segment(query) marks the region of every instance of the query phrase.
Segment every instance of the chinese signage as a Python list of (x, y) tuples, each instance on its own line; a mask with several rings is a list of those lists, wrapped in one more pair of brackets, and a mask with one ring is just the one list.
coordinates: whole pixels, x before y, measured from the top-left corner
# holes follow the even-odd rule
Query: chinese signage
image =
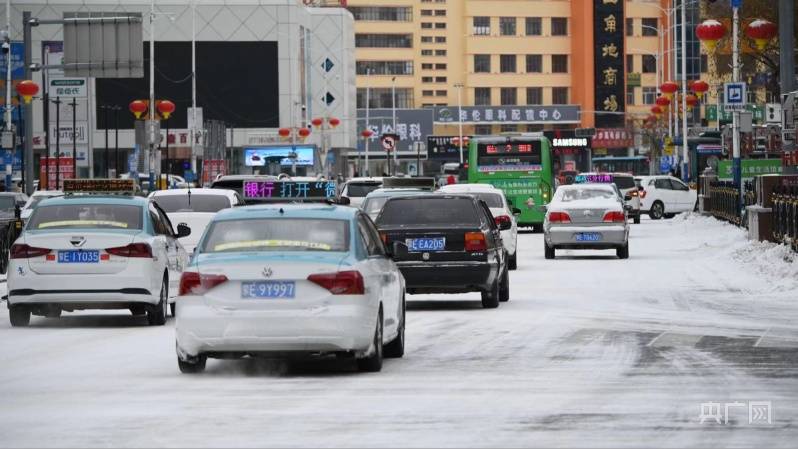
[(71, 157), (50, 158), (46, 157), (40, 157), (40, 175), (39, 173), (40, 184), (39, 189), (62, 189), (64, 180), (74, 178), (74, 168), (73, 161)]
[(592, 148), (627, 148), (634, 145), (634, 140), (633, 133), (625, 129), (621, 128), (619, 129), (597, 129), (595, 135), (592, 140)]
[(494, 187), (501, 189), (505, 194), (507, 196), (517, 196), (521, 195), (526, 196), (539, 195), (540, 193), (539, 182), (535, 179), (510, 179), (504, 180), (500, 179), (496, 179), (491, 181)]
[(203, 160), (202, 167), (202, 174), (203, 184), (211, 183), (217, 176), (222, 175), (222, 176), (227, 174), (226, 165), (226, 161), (222, 159), (209, 159)]
[[(765, 119), (765, 111), (762, 105), (750, 104), (746, 104), (745, 110), (753, 113), (753, 122), (763, 122)], [(717, 112), (718, 110), (716, 105), (712, 104), (707, 104), (705, 107), (706, 120), (712, 122), (717, 120), (718, 116)], [(721, 109), (721, 122), (732, 122), (733, 118), (733, 112)]]
[(1, 78), (5, 81), (7, 70), (7, 63), (9, 54), (11, 58), (12, 80), (24, 79), (24, 44), (17, 42), (12, 42), (11, 45), (10, 52), (6, 53), (5, 51), (0, 52), (0, 74), (2, 74)]
[(575, 183), (613, 183), (614, 181), (612, 175), (608, 174), (587, 174), (583, 175), (577, 175), (575, 178)]
[(85, 98), (87, 95), (87, 78), (56, 78), (49, 80), (49, 95), (52, 97), (76, 97)]
[(285, 200), (289, 201), (304, 200), (317, 200), (334, 199), (337, 191), (335, 181), (329, 181), (307, 182), (283, 181), (264, 181), (256, 180), (254, 181), (245, 181), (243, 185), (243, 193), (245, 199), (267, 200)]
[(461, 121), (468, 124), (535, 124), (558, 123), (579, 123), (580, 107), (576, 105), (553, 105), (549, 106), (465, 106), (461, 108), (455, 107), (434, 107), (434, 123), (457, 123)]
[(619, 113), (625, 111), (624, 62), (624, 0), (594, 0), (594, 58), (595, 100), (596, 110), (605, 113), (597, 113), (595, 121), (597, 127), (618, 127), (624, 124), (624, 115)]
[[(783, 170), (781, 159), (741, 159), (742, 167), (742, 179), (751, 179), (756, 176), (770, 174), (781, 174)], [(724, 160), (718, 162), (718, 179), (733, 179), (732, 166), (732, 161)]]
[[(396, 120), (395, 130), (392, 109), (372, 109), (368, 111), (369, 117), (367, 126), (365, 109), (357, 109), (358, 121), (357, 130), (371, 129), (373, 135), (368, 139), (369, 145), (369, 151), (385, 154), (380, 140), (381, 136), (388, 134), (394, 134), (399, 137), (395, 148), (399, 153), (409, 151), (416, 155), (414, 143), (425, 141), (426, 137), (433, 134), (433, 118), (431, 109), (399, 109), (395, 110)], [(361, 152), (364, 148), (364, 143), (362, 138), (357, 146)]]
[[(427, 150), (429, 159), (440, 160), (448, 160), (452, 161), (459, 160), (460, 149), (459, 136), (427, 136)], [(468, 158), (468, 146), (471, 136), (464, 136), (463, 148), (464, 160)]]
[(637, 72), (629, 72), (631, 73), (627, 73), (627, 79), (626, 77), (627, 86), (630, 87), (640, 87), (641, 85), (641, 73)]

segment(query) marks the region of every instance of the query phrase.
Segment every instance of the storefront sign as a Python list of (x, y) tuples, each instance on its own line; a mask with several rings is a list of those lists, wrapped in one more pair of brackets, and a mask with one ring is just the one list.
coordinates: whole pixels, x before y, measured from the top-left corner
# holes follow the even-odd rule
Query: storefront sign
[(594, 1), (594, 54), (595, 104), (598, 111), (606, 113), (596, 113), (595, 122), (597, 127), (619, 127), (624, 125), (624, 114), (615, 114), (625, 111), (624, 42), (624, 1), (608, 0)]
[(592, 140), (592, 148), (627, 148), (634, 145), (634, 137), (632, 131), (621, 128), (619, 129), (597, 129), (595, 135)]
[[(750, 179), (757, 175), (775, 174), (780, 174), (783, 172), (782, 159), (741, 159), (742, 167), (742, 179)], [(718, 162), (718, 179), (733, 179), (732, 168), (732, 161), (724, 160)]]
[[(435, 160), (448, 160), (452, 161), (459, 160), (460, 153), (459, 136), (427, 136), (427, 144), (428, 158)], [(464, 159), (468, 158), (468, 146), (471, 136), (464, 136), (463, 149)]]
[[(399, 152), (411, 151), (416, 154), (414, 142), (423, 142), (426, 137), (433, 134), (433, 124), (432, 109), (396, 109), (396, 130), (393, 126), (393, 113), (391, 109), (372, 109), (368, 111), (369, 115), (368, 127), (366, 123), (366, 109), (358, 109), (357, 129), (361, 131), (369, 128), (373, 133), (369, 139), (369, 152), (385, 153), (380, 142), (380, 137), (386, 134), (395, 134), (400, 136), (395, 148)], [(358, 145), (358, 151), (364, 151), (364, 141), (360, 139)]]
[(434, 108), (434, 117), (435, 123), (457, 123), (461, 121), (465, 124), (536, 124), (559, 123), (580, 123), (580, 105), (525, 106), (465, 106), (461, 108), (447, 106)]

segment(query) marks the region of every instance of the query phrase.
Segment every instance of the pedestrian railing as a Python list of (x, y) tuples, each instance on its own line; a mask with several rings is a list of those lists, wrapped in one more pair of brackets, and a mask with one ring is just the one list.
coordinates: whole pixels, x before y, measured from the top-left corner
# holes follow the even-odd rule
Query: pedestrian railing
[(742, 219), (740, 212), (739, 197), (739, 191), (736, 187), (733, 182), (721, 181), (715, 181), (710, 184), (710, 213), (715, 217), (737, 225), (741, 225)]
[(0, 220), (0, 274), (4, 274), (7, 273), (9, 258), (9, 253), (11, 246), (19, 236), (22, 230), (23, 224), (22, 220), (18, 219), (11, 219), (9, 220)]
[(773, 205), (773, 241), (780, 242), (790, 245), (794, 250), (798, 251), (798, 186), (779, 186), (774, 189), (771, 197)]

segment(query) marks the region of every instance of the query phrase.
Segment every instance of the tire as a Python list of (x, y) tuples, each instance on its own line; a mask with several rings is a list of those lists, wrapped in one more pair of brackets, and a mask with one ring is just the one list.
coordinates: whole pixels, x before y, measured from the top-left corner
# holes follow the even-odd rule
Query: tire
[(404, 296), (403, 294), (402, 303), (401, 320), (399, 329), (399, 333), (395, 339), (386, 345), (384, 347), (384, 357), (389, 358), (402, 358), (404, 354), (405, 340), (406, 312), (406, 305)]
[(494, 282), (489, 292), (481, 292), (481, 299), (483, 308), (490, 309), (498, 307), (500, 302), (501, 288), (501, 279), (497, 278)]
[(175, 304), (174, 302), (169, 304), (171, 316), (174, 317), (172, 318), (176, 317), (176, 302)]
[(665, 219), (670, 219), (674, 218), (676, 214), (668, 213), (670, 214), (665, 214), (663, 215)]
[(178, 366), (182, 374), (195, 374), (203, 372), (205, 369), (207, 360), (207, 356), (201, 354), (196, 357), (196, 361), (190, 362), (181, 360), (178, 356)]
[(658, 220), (664, 217), (664, 205), (661, 201), (657, 200), (652, 204), (651, 209), (649, 213), (650, 218), (654, 220)]
[(48, 318), (60, 318), (62, 311), (60, 307), (58, 308), (52, 308), (48, 309), (44, 315), (44, 316)]
[(629, 247), (628, 242), (622, 247), (620, 247), (616, 249), (616, 253), (618, 258), (623, 259), (628, 259), (629, 257)]
[(10, 323), (12, 327), (27, 327), (30, 322), (31, 312), (29, 308), (25, 306), (18, 305), (16, 306), (9, 306), (9, 313)]
[(160, 300), (157, 305), (149, 307), (147, 311), (147, 316), (149, 325), (154, 326), (160, 326), (166, 323), (168, 308), (167, 288), (168, 284), (167, 278), (164, 276), (160, 293)]
[(500, 302), (506, 302), (510, 300), (510, 294), (509, 271), (505, 270), (500, 287), (500, 293), (499, 298)]
[(640, 224), (641, 222), (641, 217), (639, 213), (635, 216), (634, 215), (633, 222), (635, 224)]
[(513, 255), (508, 258), (508, 266), (509, 270), (516, 270), (517, 268), (517, 249), (516, 251)]
[(358, 370), (362, 372), (377, 372), (381, 371), (383, 360), (383, 344), (382, 340), (383, 336), (383, 316), (382, 309), (380, 308), (373, 340), (374, 352), (367, 357), (359, 359), (357, 361)]
[(550, 260), (555, 258), (555, 248), (551, 247), (547, 244), (546, 244), (544, 240), (544, 253), (545, 259), (549, 259)]
[(130, 313), (134, 316), (138, 316), (145, 315), (147, 312), (147, 307), (141, 304), (137, 304), (129, 307)]

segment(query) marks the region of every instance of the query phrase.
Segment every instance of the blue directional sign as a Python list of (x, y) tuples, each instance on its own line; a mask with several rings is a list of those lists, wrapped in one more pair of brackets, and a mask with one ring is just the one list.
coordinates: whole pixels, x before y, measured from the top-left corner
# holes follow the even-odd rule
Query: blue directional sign
[[(12, 42), (11, 45), (10, 57), (12, 66), (12, 79), (16, 80), (24, 78), (24, 45), (19, 42)], [(2, 74), (2, 79), (5, 79), (7, 68), (7, 62), (9, 58), (9, 53), (0, 52), (0, 74)]]
[(746, 105), (747, 87), (745, 83), (739, 82), (724, 83), (724, 109), (728, 111), (744, 110)]

